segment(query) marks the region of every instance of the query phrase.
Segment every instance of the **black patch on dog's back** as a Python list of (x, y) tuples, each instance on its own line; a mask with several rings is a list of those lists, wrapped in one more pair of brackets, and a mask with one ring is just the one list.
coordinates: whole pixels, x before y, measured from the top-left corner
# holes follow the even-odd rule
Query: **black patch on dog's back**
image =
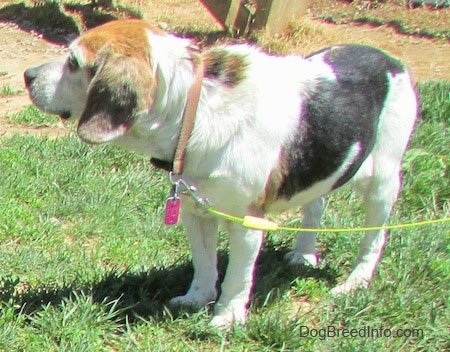
[(285, 146), (282, 160), (283, 180), (278, 191), (278, 196), (289, 199), (295, 194), (332, 175), (340, 167), (347, 157), (351, 147), (358, 143), (361, 150), (346, 171), (332, 187), (339, 187), (348, 181), (357, 171), (374, 146), (380, 115), (384, 106), (389, 87), (387, 73), (396, 74), (405, 71), (402, 64), (379, 50), (369, 47), (357, 45), (347, 45), (326, 49), (310, 56), (310, 60), (316, 55), (323, 55), (323, 60), (333, 69), (337, 80), (322, 78), (313, 89), (303, 107), (297, 134), (291, 142)]

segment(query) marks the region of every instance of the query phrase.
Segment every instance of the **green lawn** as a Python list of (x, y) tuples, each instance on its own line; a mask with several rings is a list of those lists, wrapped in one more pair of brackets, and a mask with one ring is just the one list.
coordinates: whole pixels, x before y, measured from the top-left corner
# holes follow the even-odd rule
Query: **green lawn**
[[(189, 247), (181, 226), (165, 228), (162, 223), (162, 209), (169, 190), (164, 173), (152, 169), (144, 157), (109, 146), (94, 147), (83, 144), (74, 136), (52, 139), (17, 136), (0, 138), (0, 351), (292, 351), (296, 350), (347, 351), (403, 350), (432, 351), (449, 349), (450, 336), (449, 278), (450, 274), (450, 223), (393, 231), (376, 276), (369, 290), (339, 298), (332, 298), (327, 291), (349, 272), (358, 250), (361, 233), (340, 234), (332, 233), (321, 236), (322, 261), (319, 268), (299, 271), (287, 267), (282, 257), (294, 242), (295, 234), (284, 232), (269, 233), (258, 265), (256, 284), (247, 327), (237, 327), (230, 333), (217, 332), (209, 327), (210, 311), (205, 309), (198, 312), (165, 307), (169, 298), (187, 290), (192, 272)], [(424, 114), (405, 159), (404, 190), (391, 219), (391, 224), (449, 217), (450, 84), (446, 82), (429, 82), (419, 86)], [(324, 221), (326, 227), (355, 227), (362, 224), (361, 202), (345, 189), (330, 198)], [(226, 236), (222, 235), (220, 247), (220, 266), (222, 274), (226, 265)], [(27, 123), (26, 113), (10, 118), (17, 123)], [(296, 225), (300, 219), (290, 219), (289, 225)], [(35, 117), (44, 124), (45, 116)]]
[[(298, 270), (287, 267), (283, 257), (295, 241), (295, 233), (275, 232), (268, 234), (259, 262), (248, 324), (225, 333), (209, 328), (211, 310), (190, 311), (166, 306), (170, 298), (185, 292), (192, 276), (190, 250), (182, 227), (164, 227), (163, 206), (169, 190), (165, 174), (152, 168), (144, 157), (109, 146), (89, 147), (73, 136), (50, 139), (16, 135), (0, 137), (0, 351), (327, 351), (442, 351), (450, 349), (450, 287), (450, 222), (409, 229), (393, 230), (375, 278), (369, 290), (338, 298), (331, 297), (327, 291), (348, 274), (358, 251), (361, 233), (327, 233), (320, 237), (322, 260), (319, 268)], [(426, 82), (419, 86), (423, 113), (404, 163), (404, 189), (390, 220), (392, 224), (450, 217), (450, 82)], [(337, 23), (358, 22), (390, 25), (409, 35), (448, 38), (448, 11), (406, 10), (403, 1), (342, 1), (314, 0), (313, 16)], [(122, 8), (112, 13), (77, 3), (63, 7), (50, 3), (34, 7), (29, 3), (2, 7), (0, 19), (26, 22), (45, 28), (54, 26), (75, 33), (83, 24), (89, 27), (101, 20), (132, 12)], [(136, 8), (177, 32), (209, 33), (211, 28), (189, 12), (193, 0), (150, 1), (123, 0), (118, 4)], [(330, 197), (324, 218), (325, 227), (356, 227), (362, 224), (362, 206), (358, 199), (345, 189)], [(55, 125), (58, 119), (42, 114), (31, 106), (8, 118), (8, 122), (34, 127)], [(219, 247), (220, 271), (223, 276), (227, 260), (227, 238), (223, 233)], [(0, 90), (0, 97), (19, 93), (5, 84)], [(300, 218), (293, 217), (283, 223), (290, 226), (300, 225)], [(82, 18), (74, 20), (67, 13), (74, 13)]]

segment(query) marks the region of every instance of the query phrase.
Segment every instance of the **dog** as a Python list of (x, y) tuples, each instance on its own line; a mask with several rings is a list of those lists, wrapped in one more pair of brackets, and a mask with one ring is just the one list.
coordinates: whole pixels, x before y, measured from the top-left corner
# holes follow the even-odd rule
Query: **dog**
[[(219, 44), (200, 50), (190, 40), (166, 33), (141, 20), (117, 20), (87, 31), (72, 43), (64, 56), (25, 71), (24, 79), (32, 101), (42, 111), (78, 120), (77, 133), (82, 140), (90, 144), (112, 143), (150, 156), (156, 166), (172, 169), (184, 123), (184, 115), (187, 104), (194, 105), (192, 127), (187, 134), (183, 154), (182, 182), (172, 182), (178, 187), (183, 204), (181, 217), (192, 248), (194, 271), (192, 282), (186, 294), (172, 299), (170, 303), (203, 306), (216, 302), (211, 325), (222, 327), (246, 321), (256, 262), (263, 242), (264, 231), (245, 227), (200, 210), (192, 190), (215, 209), (239, 217), (248, 215), (257, 217), (301, 206), (303, 211), (302, 228), (319, 228), (326, 194), (346, 184), (350, 185), (363, 196), (366, 214), (365, 227), (378, 227), (385, 224), (401, 188), (401, 163), (418, 115), (418, 97), (409, 72), (399, 60), (376, 48), (353, 44), (335, 45), (306, 57), (269, 55), (251, 44)], [(343, 283), (332, 289), (332, 294), (343, 294), (368, 285), (380, 260), (387, 235), (385, 230), (372, 230), (365, 233), (354, 269)], [(299, 231), (295, 248), (286, 255), (290, 265), (319, 265), (315, 233)], [(216, 285), (218, 278), (216, 249), (220, 224), (229, 234), (229, 261), (219, 297)], [(187, 97), (197, 81), (198, 97), (193, 99)]]

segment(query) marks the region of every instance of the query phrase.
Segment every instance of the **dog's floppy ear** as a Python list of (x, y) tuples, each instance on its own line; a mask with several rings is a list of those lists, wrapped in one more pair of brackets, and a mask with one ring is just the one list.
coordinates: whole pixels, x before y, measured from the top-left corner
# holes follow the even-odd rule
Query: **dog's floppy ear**
[(100, 58), (96, 64), (97, 69), (91, 83), (85, 108), (78, 125), (78, 136), (87, 143), (98, 144), (108, 142), (124, 134), (134, 123), (139, 113), (146, 112), (151, 106), (155, 86), (155, 82), (149, 62), (139, 57), (116, 55), (109, 53)]

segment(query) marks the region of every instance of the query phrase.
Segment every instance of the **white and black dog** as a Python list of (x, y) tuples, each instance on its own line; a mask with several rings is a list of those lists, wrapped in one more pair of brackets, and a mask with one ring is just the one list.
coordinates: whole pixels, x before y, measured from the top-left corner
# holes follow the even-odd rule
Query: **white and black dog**
[[(151, 156), (157, 165), (172, 165), (179, 138), (188, 93), (195, 82), (198, 62), (202, 62), (200, 95), (194, 125), (185, 150), (183, 178), (218, 210), (240, 217), (247, 215), (262, 217), (268, 212), (281, 212), (296, 206), (303, 206), (303, 228), (319, 228), (325, 194), (345, 184), (351, 184), (364, 198), (367, 228), (384, 225), (398, 196), (401, 183), (401, 162), (418, 114), (418, 98), (408, 71), (398, 60), (375, 48), (353, 44), (330, 47), (307, 57), (269, 55), (252, 46), (243, 44), (214, 46), (201, 52), (188, 40), (164, 33), (139, 20), (123, 20), (111, 22), (86, 32), (71, 44), (66, 56), (26, 71), (24, 76), (32, 101), (43, 111), (78, 120), (78, 134), (82, 140), (93, 144), (110, 142)], [(263, 241), (263, 231), (249, 229), (198, 211), (195, 201), (188, 195), (183, 195), (182, 219), (192, 248), (195, 273), (190, 287), (185, 295), (172, 299), (173, 303), (204, 306), (217, 299), (217, 257), (218, 225), (222, 225), (229, 235), (229, 262), (212, 322), (215, 326), (225, 326), (233, 322), (245, 322), (257, 257)], [(386, 240), (386, 231), (374, 230), (365, 234), (355, 266), (347, 280), (331, 291), (336, 294), (348, 292), (358, 287), (367, 287), (379, 260)], [(286, 256), (290, 264), (317, 265), (316, 234), (299, 232), (296, 247)]]

